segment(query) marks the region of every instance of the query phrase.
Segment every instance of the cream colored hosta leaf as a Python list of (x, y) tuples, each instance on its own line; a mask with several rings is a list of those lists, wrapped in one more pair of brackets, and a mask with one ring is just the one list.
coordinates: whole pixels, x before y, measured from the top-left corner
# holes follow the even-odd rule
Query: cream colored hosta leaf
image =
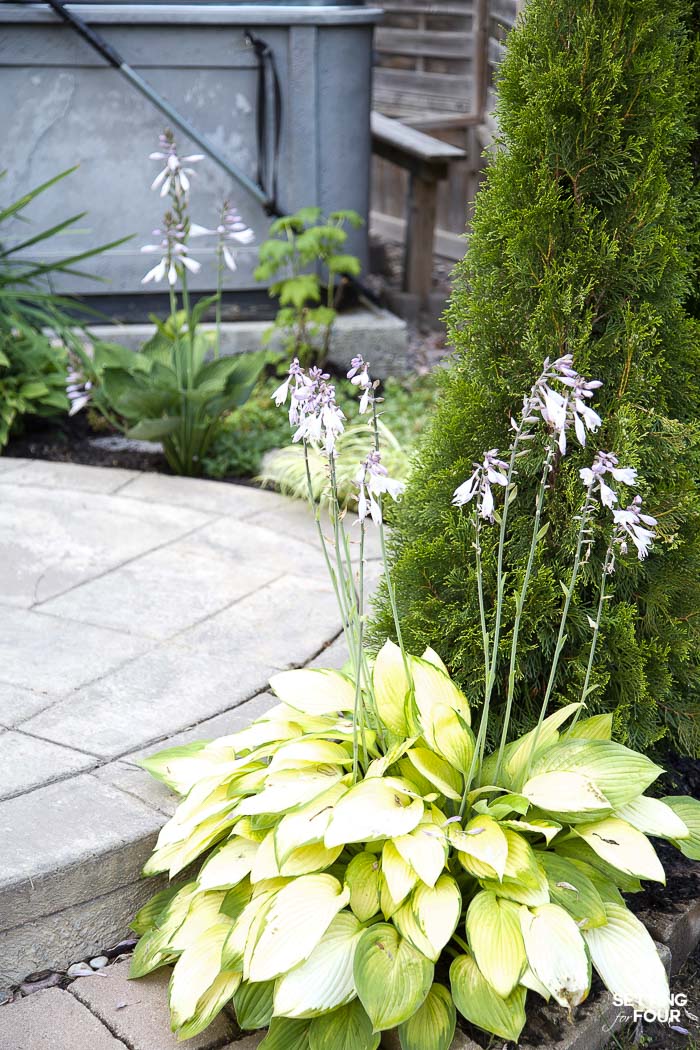
[(221, 972), (221, 958), (222, 948), (230, 929), (229, 925), (220, 923), (209, 927), (206, 931), (202, 931), (195, 941), (183, 951), (174, 968), (170, 982), (169, 997), (172, 1025), (174, 1029), (181, 1028), (194, 1014), (199, 1000), (210, 987)]
[(690, 833), (688, 827), (669, 805), (660, 800), (645, 796), (640, 796), (616, 810), (615, 815), (625, 821), (644, 834), (672, 840), (688, 838)]
[(454, 709), (443, 703), (437, 703), (431, 710), (429, 722), (422, 723), (425, 736), (430, 745), (454, 767), (466, 775), (471, 768), (475, 747), (475, 737), (463, 713)]
[(455, 1033), (456, 1023), (456, 1009), (449, 991), (442, 985), (435, 982), (422, 1005), (411, 1018), (399, 1027), (399, 1037), (402, 1050), (449, 1050)]
[(252, 984), (244, 982), (235, 993), (233, 1000), (238, 1026), (244, 1030), (254, 1030), (268, 1026), (272, 1017), (275, 981)]
[(424, 805), (421, 799), (411, 799), (412, 788), (408, 782), (398, 778), (386, 777), (361, 781), (349, 790), (335, 806), (329, 826), (325, 834), (325, 843), (328, 848), (341, 844), (375, 841), (409, 833), (417, 826), (423, 814)]
[(338, 671), (323, 669), (301, 669), (281, 672), (269, 679), (272, 690), (284, 704), (312, 716), (324, 715), (339, 712), (353, 711), (355, 702), (355, 687), (352, 681)]
[(192, 881), (184, 886), (170, 886), (156, 894), (144, 905), (139, 909), (129, 927), (140, 936), (155, 928), (161, 928), (167, 917), (179, 905), (182, 921), (187, 912), (191, 898), (196, 889), (196, 883)]
[[(448, 838), (454, 848), (458, 850), (460, 861), (467, 870), (479, 877), (495, 877), (500, 879), (504, 876), (508, 854), (508, 841), (504, 831), (494, 819), (486, 815), (479, 815), (468, 822), (464, 830), (455, 825), (450, 825), (448, 829)], [(476, 861), (477, 865), (472, 865), (471, 861)]]
[(398, 742), (390, 747), (385, 754), (371, 762), (368, 767), (365, 775), (365, 779), (373, 777), (381, 777), (385, 776), (390, 767), (398, 763), (418, 738), (412, 737)]
[(549, 902), (550, 897), (546, 876), (538, 862), (539, 854), (535, 853), (525, 838), (507, 828), (504, 832), (508, 845), (508, 854), (503, 878), (500, 882), (492, 879), (482, 879), (481, 883), (484, 889), (490, 890), (497, 895), (521, 904), (540, 905)]
[(531, 910), (525, 907), (521, 908), (520, 915), (521, 926), (529, 967), (559, 1005), (567, 1007), (570, 1011), (587, 997), (591, 980), (590, 966), (584, 942), (577, 924), (569, 914), (557, 905), (551, 903), (542, 905)]
[(380, 907), (380, 863), (377, 855), (367, 852), (361, 852), (353, 857), (346, 870), (345, 881), (350, 891), (350, 907), (360, 921), (364, 922), (376, 915)]
[(612, 731), (613, 717), (612, 713), (605, 713), (590, 717), (580, 721), (563, 734), (563, 739), (585, 739), (610, 740), (612, 736)]
[(309, 1050), (377, 1050), (381, 1037), (379, 1033), (374, 1033), (370, 1019), (359, 1000), (355, 999), (350, 1003), (339, 1008), (332, 1013), (314, 1020), (309, 1028)]
[(639, 879), (622, 871), (606, 861), (578, 836), (572, 835), (571, 837), (555, 843), (554, 850), (557, 854), (578, 863), (582, 862), (596, 870), (598, 874), (610, 881), (620, 890), (631, 893), (638, 892), (643, 888)]
[(422, 660), (431, 664), (437, 668), (445, 674), (449, 676), (448, 669), (437, 652), (430, 647), (427, 647), (421, 655)]
[(206, 751), (206, 742), (202, 741), (163, 750), (140, 760), (138, 764), (177, 793), (184, 795), (196, 784), (204, 778), (216, 776), (224, 777), (235, 765), (236, 755), (233, 749), (213, 753)]
[(565, 909), (572, 917), (581, 929), (588, 929), (602, 925), (607, 921), (603, 901), (593, 881), (573, 862), (550, 852), (543, 851), (537, 853), (538, 862), (546, 873), (552, 901)]
[(264, 789), (260, 793), (240, 802), (237, 807), (237, 814), (241, 816), (250, 815), (286, 813), (311, 801), (340, 781), (343, 775), (338, 766), (319, 766), (304, 770), (284, 770), (268, 775)]
[(581, 703), (572, 703), (554, 712), (544, 720), (539, 730), (534, 729), (515, 741), (509, 746), (504, 764), (505, 782), (517, 787), (522, 783), (528, 765), (535, 756), (548, 751), (559, 739), (559, 727), (581, 707)]
[(208, 819), (191, 831), (187, 838), (155, 850), (143, 869), (143, 875), (153, 875), (167, 870), (171, 879), (189, 864), (228, 833), (235, 818), (231, 813), (217, 815)]
[(687, 858), (694, 860), (700, 860), (700, 802), (687, 796), (670, 796), (661, 800), (671, 808), (678, 818), (682, 820), (688, 829), (689, 835), (681, 840), (673, 842)]
[(212, 818), (217, 817), (233, 808), (234, 804), (228, 796), (228, 784), (210, 780), (203, 780), (194, 786), (159, 833), (156, 848), (160, 849), (166, 846), (182, 842), (189, 837), (192, 832)]
[(646, 757), (618, 743), (607, 740), (572, 739), (562, 741), (536, 756), (531, 772), (532, 777), (549, 772), (575, 772), (592, 782), (615, 809), (643, 793), (664, 770)]
[(646, 836), (624, 821), (617, 818), (608, 818), (597, 823), (578, 825), (575, 830), (587, 844), (601, 857), (618, 870), (641, 879), (648, 879), (665, 884), (665, 873), (653, 847)]
[(361, 924), (354, 915), (345, 911), (336, 916), (308, 959), (278, 978), (274, 995), (274, 1014), (292, 1017), (310, 1017), (325, 1013), (351, 1001), (356, 995), (353, 973), (353, 963), (356, 948), (363, 931)]
[(407, 678), (401, 649), (388, 639), (377, 655), (373, 670), (373, 686), (378, 715), (382, 722), (394, 733), (402, 737), (411, 736), (406, 715), (406, 703), (409, 692), (409, 683)]
[(242, 975), (238, 972), (222, 971), (215, 979), (211, 985), (199, 998), (193, 1016), (178, 1030), (177, 1035), (179, 1040), (191, 1039), (206, 1029), (213, 1021), (225, 1006), (231, 1000), (241, 983)]
[(525, 1009), (526, 989), (520, 985), (506, 998), (501, 997), (487, 980), (480, 970), (475, 959), (470, 955), (464, 954), (455, 959), (450, 968), (450, 980), (453, 999), (459, 1012), (470, 1022), (480, 1028), (508, 1041), (517, 1042), (526, 1020)]
[(222, 967), (229, 970), (243, 969), (244, 962), (249, 940), (253, 943), (251, 932), (255, 926), (259, 925), (259, 917), (266, 909), (276, 891), (269, 889), (252, 898), (245, 906), (236, 919), (222, 950)]
[(441, 875), (434, 888), (422, 885), (416, 888), (409, 903), (411, 908), (431, 950), (426, 953), (433, 962), (437, 962), (441, 952), (452, 936), (459, 921), (462, 905), (462, 898), (458, 885), (450, 875)]
[(543, 836), (547, 845), (551, 842), (562, 829), (562, 824), (555, 821), (537, 818), (528, 821), (522, 820), (501, 820), (500, 823), (504, 829), (509, 829), (521, 833), (527, 832)]
[(405, 862), (411, 865), (421, 880), (429, 886), (434, 886), (444, 868), (447, 861), (448, 851), (445, 833), (437, 824), (421, 822), (419, 826), (407, 835), (397, 837), (392, 842)]
[(271, 772), (283, 769), (296, 769), (304, 764), (319, 765), (333, 765), (348, 766), (352, 764), (352, 755), (348, 753), (347, 748), (335, 742), (318, 739), (299, 739), (283, 745), (279, 748), (270, 761), (269, 768)]
[(278, 863), (283, 863), (290, 854), (301, 847), (322, 842), (332, 814), (333, 807), (348, 790), (344, 783), (337, 783), (308, 803), (285, 815), (274, 829), (274, 837), (275, 853)]
[(519, 919), (519, 906), (511, 901), (498, 897), (490, 891), (481, 891), (472, 900), (467, 911), (466, 928), (471, 948), (480, 970), (499, 995), (506, 999), (516, 987), (526, 966), (526, 957)]
[(383, 847), (381, 871), (387, 885), (392, 900), (398, 905), (405, 899), (412, 890), (418, 880), (418, 876), (410, 864), (405, 861), (392, 842), (388, 840)]
[(661, 1015), (667, 1013), (670, 1002), (670, 995), (667, 975), (651, 937), (643, 925), (623, 904), (606, 903), (607, 924), (583, 933), (594, 967), (610, 991), (625, 1003), (639, 1010)]
[(447, 760), (426, 748), (415, 747), (407, 752), (407, 757), (418, 772), (440, 791), (440, 793), (453, 800), (461, 800), (464, 787), (464, 782), (462, 776), (450, 764)]
[(545, 772), (534, 775), (523, 785), (522, 792), (533, 805), (550, 814), (558, 815), (571, 822), (605, 816), (612, 811), (612, 805), (597, 785), (590, 779), (579, 772)]
[(281, 877), (289, 878), (325, 870), (333, 864), (342, 851), (342, 845), (329, 851), (321, 842), (303, 846), (289, 854), (283, 865), (278, 865), (274, 846), (274, 834), (271, 830), (258, 848), (251, 871), (251, 883), (256, 884), (266, 880)]
[(388, 924), (376, 924), (363, 932), (356, 950), (354, 964), (354, 977), (358, 995), (371, 1020), (374, 1031), (382, 1031), (397, 1026), (410, 1018), (426, 999), (432, 985), (434, 969), (433, 964), (404, 939), (399, 934), (393, 926)]
[(284, 973), (309, 957), (336, 915), (348, 903), (350, 894), (336, 879), (327, 874), (303, 875), (282, 888), (274, 897), (267, 911), (265, 924), (252, 955), (248, 976), (250, 981), (265, 981)]
[(545, 986), (540, 982), (531, 969), (528, 966), (521, 978), (520, 983), (524, 988), (535, 992), (548, 1002), (550, 1001), (551, 995)]
[(258, 850), (258, 844), (243, 838), (237, 838), (227, 842), (208, 858), (202, 867), (198, 880), (199, 890), (212, 890), (230, 888), (237, 885), (251, 871), (254, 859)]
[(467, 699), (446, 673), (429, 661), (411, 656), (408, 660), (414, 688), (414, 699), (422, 726), (431, 725), (432, 719), (430, 713), (435, 705), (442, 704), (459, 713), (468, 726), (471, 722), (471, 714)]
[(225, 892), (197, 892), (192, 896), (186, 916), (171, 937), (171, 943), (173, 948), (178, 951), (183, 951), (195, 943), (206, 934), (208, 929), (221, 923), (223, 919), (220, 910), (226, 895)]
[(274, 743), (282, 743), (301, 735), (301, 727), (297, 724), (298, 712), (287, 709), (286, 713), (279, 712), (278, 717), (273, 717), (273, 712), (269, 711), (263, 716), (241, 730), (219, 738), (206, 745), (206, 750), (219, 751), (224, 748), (232, 748), (238, 756), (252, 752), (261, 747)]

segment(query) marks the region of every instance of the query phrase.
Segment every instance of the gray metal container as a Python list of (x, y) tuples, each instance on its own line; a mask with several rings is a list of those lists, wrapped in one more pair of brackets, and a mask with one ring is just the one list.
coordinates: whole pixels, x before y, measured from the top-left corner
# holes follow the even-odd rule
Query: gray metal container
[[(311, 204), (327, 210), (351, 207), (367, 218), (369, 205), (371, 53), (373, 25), (381, 15), (380, 9), (353, 5), (342, 6), (165, 2), (68, 5), (112, 44), (131, 66), (253, 180), (257, 172), (256, 111), (258, 72), (254, 51), (245, 39), (250, 29), (272, 49), (281, 84), (282, 112), (279, 163), (279, 207), (286, 213)], [(78, 230), (61, 235), (41, 256), (64, 256), (135, 233), (131, 242), (90, 261), (88, 268), (109, 282), (98, 287), (77, 277), (61, 276), (55, 287), (67, 293), (134, 296), (145, 291), (140, 279), (155, 259), (140, 252), (140, 246), (153, 240), (151, 231), (160, 224), (164, 204), (150, 186), (159, 165), (149, 159), (167, 119), (46, 6), (38, 3), (0, 5), (0, 140), (5, 148), (0, 167), (8, 170), (0, 185), (1, 201), (8, 202), (62, 170), (79, 163), (79, 168), (25, 213), (39, 226), (50, 226), (75, 212), (88, 212)], [(226, 274), (226, 288), (241, 292), (261, 286), (253, 278), (259, 242), (265, 238), (270, 220), (259, 203), (208, 158), (198, 164), (191, 195), (191, 218), (211, 228), (224, 197), (232, 199), (257, 236), (254, 244), (238, 250), (238, 271)], [(201, 240), (192, 246), (203, 267), (190, 284), (197, 291), (215, 288), (214, 246)], [(351, 234), (350, 249), (366, 259), (366, 230)], [(175, 130), (183, 153), (202, 152)], [(10, 236), (26, 238), (28, 225), (16, 223)]]

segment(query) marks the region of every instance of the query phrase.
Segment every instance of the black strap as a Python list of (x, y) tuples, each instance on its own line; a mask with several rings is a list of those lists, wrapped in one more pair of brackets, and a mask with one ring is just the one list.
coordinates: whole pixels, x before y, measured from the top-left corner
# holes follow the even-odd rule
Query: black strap
[[(257, 102), (256, 107), (257, 167), (256, 180), (267, 196), (266, 210), (269, 215), (281, 216), (277, 201), (278, 189), (278, 173), (282, 115), (282, 94), (274, 54), (267, 43), (251, 31), (246, 31), (246, 40), (255, 50), (258, 69)], [(273, 109), (271, 119), (268, 118), (268, 80), (272, 89)]]

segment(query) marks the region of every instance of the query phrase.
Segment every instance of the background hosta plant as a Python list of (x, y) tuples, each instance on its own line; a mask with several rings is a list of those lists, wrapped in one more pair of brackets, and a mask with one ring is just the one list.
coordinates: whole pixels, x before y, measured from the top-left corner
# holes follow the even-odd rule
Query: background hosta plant
[[(160, 893), (139, 912), (133, 926), (141, 936), (131, 968), (134, 976), (174, 963), (170, 989), (171, 1022), (182, 1038), (197, 1034), (230, 1002), (243, 1029), (268, 1028), (264, 1050), (376, 1050), (383, 1030), (397, 1028), (403, 1050), (449, 1050), (459, 1012), (467, 1021), (505, 1040), (518, 1040), (530, 998), (552, 1000), (571, 1015), (589, 993), (593, 968), (624, 1002), (661, 1015), (669, 1006), (668, 980), (649, 933), (627, 907), (621, 893), (639, 891), (642, 880), (665, 881), (650, 835), (676, 843), (688, 857), (700, 859), (700, 803), (684, 797), (661, 800), (646, 794), (663, 770), (647, 757), (611, 740), (611, 715), (586, 715), (584, 702), (595, 688), (587, 674), (580, 699), (562, 706), (556, 687), (572, 592), (582, 562), (602, 539), (601, 604), (609, 576), (632, 549), (642, 559), (650, 552), (655, 523), (635, 498), (621, 508), (621, 495), (637, 483), (636, 472), (600, 450), (581, 471), (576, 547), (561, 603), (559, 636), (537, 725), (513, 740), (506, 719), (498, 746), (488, 747), (488, 714), (496, 681), (507, 579), (503, 562), (523, 462), (536, 463), (540, 475), (528, 556), (530, 568), (547, 529), (542, 522), (552, 475), (573, 441), (583, 445), (602, 422), (591, 403), (601, 383), (583, 380), (567, 356), (545, 366), (513, 422), (509, 451), (490, 450), (454, 495), (470, 533), (479, 582), (482, 532), (494, 530), (499, 551), (498, 606), (490, 616), (479, 584), (478, 606), (484, 665), (481, 721), (432, 647), (417, 655), (403, 646), (400, 622), (374, 658), (364, 648), (364, 534), (372, 519), (385, 551), (382, 503), (401, 496), (402, 487), (382, 466), (374, 384), (361, 357), (353, 360), (350, 373), (378, 444), (356, 469), (359, 562), (355, 562), (338, 498), (336, 452), (346, 425), (327, 374), (294, 364), (275, 398), (288, 403), (296, 441), (323, 449), (328, 471), (331, 540), (319, 529), (340, 607), (351, 660), (343, 671), (302, 669), (280, 672), (269, 683), (279, 703), (246, 729), (225, 738), (169, 749), (144, 761), (144, 766), (184, 798), (163, 830), (144, 872), (188, 879)], [(508, 676), (511, 681), (531, 571), (518, 580)], [(589, 626), (589, 664), (594, 663), (601, 610)], [(509, 686), (501, 704), (510, 712), (514, 693)], [(309, 473), (309, 494), (319, 514)]]

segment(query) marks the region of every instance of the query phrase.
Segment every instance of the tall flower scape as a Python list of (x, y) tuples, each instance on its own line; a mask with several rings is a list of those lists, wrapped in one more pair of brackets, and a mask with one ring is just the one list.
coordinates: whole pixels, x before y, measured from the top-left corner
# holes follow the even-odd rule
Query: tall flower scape
[[(532, 731), (515, 740), (509, 735), (519, 631), (533, 564), (547, 527), (543, 520), (556, 466), (572, 439), (584, 446), (602, 422), (593, 407), (598, 383), (579, 376), (569, 355), (545, 365), (513, 422), (510, 449), (489, 449), (454, 495), (455, 513), (464, 515), (477, 572), (485, 683), (483, 714), (478, 726), (438, 652), (407, 653), (397, 618), (396, 637), (374, 655), (363, 646), (365, 535), (376, 526), (383, 551), (385, 503), (402, 495), (382, 465), (377, 390), (364, 360), (355, 358), (349, 373), (376, 436), (375, 448), (357, 469), (359, 519), (350, 526), (340, 513), (335, 486), (337, 438), (346, 424), (328, 374), (293, 363), (275, 399), (287, 407), (296, 442), (324, 449), (328, 470), (329, 541), (325, 540), (317, 504), (316, 523), (340, 609), (350, 658), (345, 670), (286, 670), (270, 680), (279, 703), (247, 729), (230, 736), (159, 753), (142, 764), (184, 798), (164, 829), (144, 872), (177, 874), (203, 856), (198, 875), (157, 895), (138, 913), (133, 927), (141, 936), (133, 962), (134, 977), (174, 962), (169, 994), (173, 1026), (184, 1039), (201, 1031), (230, 1002), (243, 1029), (270, 1028), (261, 1045), (266, 1050), (377, 1050), (382, 1031), (397, 1027), (403, 1050), (448, 1050), (459, 1014), (471, 1024), (508, 1041), (519, 1039), (529, 1001), (554, 1000), (572, 1017), (590, 991), (592, 968), (625, 1003), (663, 1015), (670, 1003), (667, 978), (651, 937), (621, 896), (641, 889), (641, 880), (664, 882), (664, 871), (648, 836), (670, 840), (687, 856), (700, 860), (700, 803), (684, 797), (657, 798), (645, 794), (663, 770), (648, 758), (612, 740), (611, 715), (585, 716), (607, 578), (634, 554), (645, 559), (653, 542), (655, 522), (634, 492), (636, 473), (600, 450), (582, 472), (577, 546), (563, 593), (561, 624), (539, 719)], [(496, 750), (488, 751), (489, 704), (496, 684), (508, 566), (508, 511), (517, 496), (518, 467), (523, 456), (542, 458), (527, 566), (516, 582), (505, 722)], [(579, 567), (603, 533), (607, 547), (596, 609), (591, 609), (589, 670), (578, 702), (557, 704), (557, 672)], [(496, 594), (485, 594), (479, 547), (484, 528), (499, 530)]]

